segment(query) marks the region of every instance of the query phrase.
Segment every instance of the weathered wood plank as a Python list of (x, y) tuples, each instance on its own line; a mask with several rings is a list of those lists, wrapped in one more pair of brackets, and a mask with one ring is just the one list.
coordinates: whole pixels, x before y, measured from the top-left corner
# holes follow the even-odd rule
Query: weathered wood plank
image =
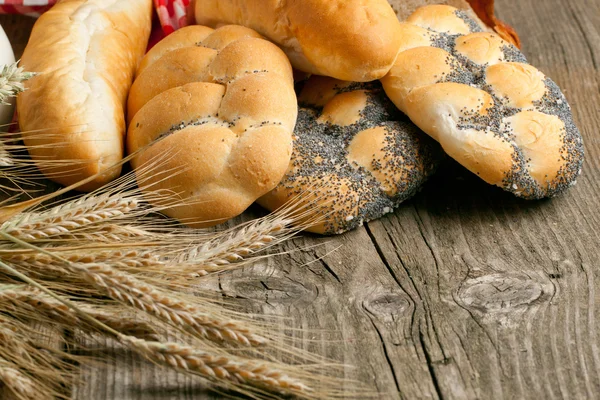
[[(283, 246), (289, 253), (247, 268), (204, 279), (201, 286), (234, 301), (238, 310), (289, 317), (287, 327), (317, 329), (325, 332), (293, 333), (295, 344), (356, 367), (346, 369), (347, 376), (376, 388), (384, 399), (443, 398), (451, 399), (478, 398), (502, 399), (521, 398), (595, 398), (600, 391), (600, 359), (598, 335), (599, 305), (600, 217), (596, 211), (600, 200), (600, 144), (596, 132), (600, 122), (600, 2), (574, 1), (497, 0), (498, 16), (515, 27), (523, 39), (524, 51), (531, 62), (555, 80), (565, 91), (585, 140), (587, 159), (578, 185), (560, 198), (537, 202), (525, 202), (485, 184), (450, 161), (417, 197), (403, 205), (395, 214), (341, 237), (327, 238), (304, 235)], [(208, 399), (219, 398), (195, 380), (151, 366), (107, 343), (113, 358), (106, 366), (81, 369), (82, 382), (73, 393), (76, 399)], [(0, 16), (0, 21), (20, 53), (25, 44), (32, 21), (24, 17)]]
[[(454, 164), (442, 172), (413, 203), (413, 209), (403, 208), (393, 216), (369, 224), (369, 230), (399, 282), (411, 281), (421, 296), (429, 329), (423, 329), (425, 348), (443, 398), (594, 398), (600, 390), (597, 331), (598, 274), (595, 270), (600, 256), (596, 207), (598, 203), (598, 142), (596, 132), (599, 120), (598, 59), (600, 52), (597, 27), (600, 22), (600, 5), (587, 2), (498, 2), (499, 15), (516, 26), (523, 39), (525, 52), (533, 64), (538, 66), (563, 87), (574, 109), (576, 119), (585, 138), (587, 159), (579, 185), (564, 196), (552, 200), (532, 203), (515, 199), (497, 189), (488, 187)], [(460, 371), (460, 380), (454, 373)]]

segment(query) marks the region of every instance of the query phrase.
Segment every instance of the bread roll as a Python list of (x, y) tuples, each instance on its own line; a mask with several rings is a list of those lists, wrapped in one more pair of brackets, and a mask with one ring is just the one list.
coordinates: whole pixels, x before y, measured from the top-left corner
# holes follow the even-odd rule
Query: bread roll
[[(25, 84), (27, 90), (18, 97), (19, 121), (25, 143), (32, 157), (48, 177), (64, 185), (69, 185), (96, 174), (119, 162), (123, 155), (123, 144), (126, 127), (124, 114), (127, 95), (136, 68), (145, 51), (150, 33), (153, 8), (151, 0), (63, 0), (41, 16), (34, 27), (20, 63), (26, 70), (40, 73)], [(105, 174), (78, 189), (91, 190), (103, 185), (120, 174), (120, 169), (112, 168)]]
[(409, 17), (402, 28), (404, 43), (392, 70), (381, 80), (386, 92), (395, 104), (418, 126), (441, 144), (446, 153), (487, 182), (501, 187), (523, 198), (534, 199), (554, 196), (573, 184), (580, 173), (584, 155), (582, 138), (573, 121), (570, 108), (564, 96), (554, 82), (529, 64), (517, 48), (492, 33), (482, 32), (475, 22), (460, 14), (453, 7), (437, 5), (422, 7)]
[(494, 11), (494, 0), (388, 0), (392, 6), (400, 20), (403, 21), (409, 17), (417, 8), (429, 5), (439, 4), (448, 5), (456, 8), (465, 13), (469, 18), (473, 19), (482, 26), (486, 26), (490, 31), (494, 31), (505, 40), (506, 40), (520, 48), (520, 39), (514, 29), (507, 24), (496, 18)]
[(252, 28), (280, 46), (289, 57), (294, 67), (303, 71), (350, 81), (370, 81), (382, 77), (390, 69), (401, 43), (399, 32), (399, 23), (393, 10), (386, 0), (310, 0), (281, 2), (277, 0), (204, 0), (196, 2), (195, 9), (196, 20), (199, 24), (214, 27), (224, 24), (238, 24)]
[(275, 210), (297, 195), (306, 204), (310, 218), (320, 218), (307, 230), (321, 234), (338, 234), (357, 227), (390, 212), (402, 202), (416, 193), (435, 170), (442, 154), (438, 145), (401, 114), (386, 96), (378, 82), (366, 83), (352, 83), (314, 75), (305, 84), (299, 96), (301, 106), (294, 136), (294, 148), (291, 161), (285, 177), (275, 189), (257, 201), (269, 210)]
[[(153, 190), (166, 190), (177, 194), (178, 205), (165, 208), (164, 213), (194, 227), (204, 227), (220, 223), (241, 213), (258, 198), (274, 188), (281, 179), (289, 163), (292, 149), (292, 136), (297, 114), (297, 102), (293, 87), (292, 68), (285, 54), (275, 45), (263, 39), (253, 30), (239, 26), (225, 26), (216, 30), (200, 26), (190, 26), (179, 30), (156, 45), (145, 57), (129, 95), (129, 115), (132, 120), (128, 130), (127, 147), (130, 152), (143, 149), (131, 162), (136, 170), (157, 160), (164, 159), (159, 170), (183, 172), (178, 174), (156, 174), (144, 180), (144, 186), (151, 186)], [(165, 158), (166, 153), (174, 156)]]

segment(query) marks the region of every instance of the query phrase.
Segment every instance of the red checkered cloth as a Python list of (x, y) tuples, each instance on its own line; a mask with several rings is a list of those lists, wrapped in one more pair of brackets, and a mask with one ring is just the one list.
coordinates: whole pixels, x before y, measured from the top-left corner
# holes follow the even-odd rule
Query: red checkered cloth
[(0, 13), (13, 14), (23, 14), (32, 16), (36, 17), (56, 3), (56, 0), (0, 0)]
[(165, 34), (169, 34), (176, 30), (189, 24), (193, 13), (189, 12), (190, 4), (190, 0), (154, 0), (154, 2), (161, 25)]
[[(190, 0), (154, 0), (157, 13), (163, 32), (167, 35), (180, 28), (189, 24), (193, 13), (189, 12), (190, 4)], [(53, 6), (58, 0), (0, 0), (0, 13), (13, 14), (23, 14), (36, 17)]]

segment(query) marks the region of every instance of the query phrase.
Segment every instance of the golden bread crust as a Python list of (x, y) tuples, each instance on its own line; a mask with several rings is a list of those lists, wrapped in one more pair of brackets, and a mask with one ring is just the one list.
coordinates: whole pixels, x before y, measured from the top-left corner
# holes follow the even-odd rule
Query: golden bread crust
[(237, 24), (250, 27), (279, 45), (287, 54), (295, 68), (314, 74), (330, 76), (347, 81), (370, 81), (382, 77), (390, 68), (401, 45), (400, 25), (394, 11), (386, 0), (295, 0), (284, 2), (276, 0), (205, 0), (196, 2), (195, 9), (196, 20), (199, 24), (214, 27), (224, 24)]
[(215, 225), (240, 214), (259, 197), (271, 190), (279, 183), (289, 164), (292, 148), (292, 135), (297, 115), (297, 101), (294, 91), (291, 65), (281, 50), (250, 29), (237, 26), (224, 26), (205, 35), (208, 31), (194, 27), (182, 28), (178, 36), (170, 36), (158, 47), (157, 54), (148, 54), (150, 61), (142, 61), (144, 68), (135, 81), (129, 96), (129, 115), (131, 119), (127, 140), (128, 152), (141, 151), (131, 162), (136, 169), (162, 159), (161, 170), (181, 172), (169, 175), (161, 174), (143, 179), (153, 189), (177, 193), (178, 205), (168, 207), (162, 212), (191, 226), (200, 227)]
[(425, 33), (417, 34), (414, 28), (404, 27), (406, 49), (400, 53), (389, 73), (381, 80), (388, 96), (418, 126), (441, 144), (446, 153), (490, 184), (499, 186), (521, 197), (530, 199), (554, 196), (574, 184), (581, 171), (584, 153), (582, 137), (573, 122), (570, 107), (557, 85), (534, 67), (528, 64), (524, 56), (513, 46), (493, 33), (481, 32), (476, 23), (450, 6), (436, 5), (419, 8), (406, 22), (428, 30), (430, 44), (424, 44)]
[[(39, 18), (34, 27), (21, 61), (23, 67), (40, 75), (25, 83), (27, 89), (17, 100), (20, 127), (32, 158), (39, 161), (42, 172), (59, 183), (69, 185), (94, 175), (119, 162), (123, 155), (123, 140), (126, 128), (124, 110), (128, 92), (137, 65), (144, 53), (149, 38), (153, 8), (151, 0), (129, 0), (125, 2), (114, 0), (73, 0), (60, 2)], [(113, 168), (105, 174), (78, 190), (94, 190), (119, 175), (121, 168)], [(57, 166), (48, 166), (51, 161)]]
[(336, 234), (358, 227), (363, 223), (393, 211), (401, 202), (415, 194), (435, 169), (440, 159), (439, 147), (405, 118), (387, 98), (378, 82), (366, 83), (346, 82), (314, 75), (307, 81), (299, 95), (301, 107), (295, 132), (292, 159), (285, 175), (280, 184), (272, 191), (259, 199), (258, 203), (270, 210), (277, 209), (296, 196), (300, 196), (298, 202), (307, 206), (311, 218), (317, 218), (317, 222), (311, 221), (309, 231), (322, 234)]

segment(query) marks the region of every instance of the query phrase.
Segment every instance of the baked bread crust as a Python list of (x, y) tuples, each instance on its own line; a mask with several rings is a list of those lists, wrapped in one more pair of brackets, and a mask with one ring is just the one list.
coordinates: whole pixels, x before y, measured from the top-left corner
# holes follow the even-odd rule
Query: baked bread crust
[[(123, 143), (126, 127), (124, 114), (127, 95), (138, 63), (144, 54), (150, 33), (153, 8), (151, 0), (63, 0), (41, 16), (34, 26), (27, 46), (21, 60), (21, 65), (39, 74), (25, 83), (27, 90), (20, 95), (17, 102), (20, 125), (25, 143), (33, 159), (39, 161), (40, 170), (51, 179), (64, 185), (70, 185), (96, 174), (118, 163), (123, 158)], [(107, 173), (77, 190), (92, 190), (101, 186), (119, 175), (121, 168), (111, 168)]]
[(403, 48), (390, 72), (381, 80), (388, 97), (418, 126), (441, 144), (446, 153), (487, 182), (501, 187), (523, 198), (534, 199), (554, 196), (574, 184), (581, 171), (584, 153), (582, 138), (573, 121), (570, 108), (564, 96), (554, 82), (528, 63), (519, 50), (495, 34), (481, 31), (478, 25), (465, 14), (451, 7), (437, 5), (420, 8), (408, 18), (402, 29), (406, 34)]
[(416, 128), (387, 98), (379, 82), (355, 83), (314, 75), (305, 84), (299, 96), (301, 106), (294, 136), (294, 148), (290, 165), (285, 176), (275, 189), (257, 201), (266, 208), (274, 211), (296, 196), (310, 209), (309, 217), (320, 219), (307, 230), (322, 234), (338, 234), (357, 227), (368, 221), (390, 212), (402, 202), (416, 193), (436, 168), (441, 156), (439, 146)]
[[(282, 178), (289, 163), (292, 149), (292, 135), (297, 115), (297, 100), (294, 91), (291, 65), (283, 52), (275, 45), (263, 39), (253, 30), (239, 26), (225, 26), (215, 30), (206, 27), (190, 26), (179, 30), (166, 38), (150, 51), (141, 64), (141, 69), (131, 89), (128, 102), (131, 121), (128, 132), (127, 147), (129, 152), (141, 151), (132, 161), (134, 168), (150, 164), (155, 160), (161, 160), (161, 170), (182, 172), (176, 175), (159, 173), (144, 180), (144, 186), (150, 186), (154, 190), (167, 190), (178, 194), (178, 206), (165, 208), (164, 213), (194, 227), (204, 227), (218, 224), (241, 213), (258, 198), (274, 188)], [(174, 155), (165, 159), (165, 153)]]
[(399, 22), (392, 8), (386, 0), (297, 0), (283, 2), (276, 0), (204, 0), (196, 2), (195, 13), (197, 24), (215, 27), (224, 24), (238, 24), (252, 28), (280, 46), (289, 57), (294, 67), (303, 71), (350, 81), (369, 81), (381, 78), (390, 69), (401, 43), (401, 37), (398, 32)]

